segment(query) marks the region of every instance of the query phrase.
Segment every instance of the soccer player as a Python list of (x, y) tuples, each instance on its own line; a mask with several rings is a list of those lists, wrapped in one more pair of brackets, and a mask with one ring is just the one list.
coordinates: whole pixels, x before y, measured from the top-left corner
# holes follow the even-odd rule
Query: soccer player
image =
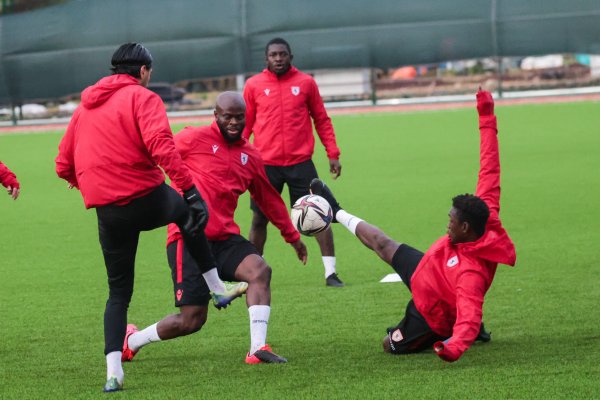
[[(152, 56), (145, 47), (137, 43), (126, 43), (118, 48), (112, 56), (112, 75), (105, 77), (82, 92), (80, 105), (75, 111), (60, 145), (56, 163), (56, 173), (80, 191), (86, 208), (95, 208), (98, 221), (99, 239), (103, 253), (108, 277), (109, 293), (104, 316), (105, 351), (107, 366), (107, 381), (103, 391), (108, 392), (122, 390), (124, 375), (121, 362), (127, 322), (127, 311), (133, 292), (135, 259), (140, 232), (175, 223), (181, 228), (183, 237), (209, 287), (215, 294), (218, 306), (222, 306), (244, 293), (246, 283), (228, 287), (220, 280), (203, 229), (208, 217), (206, 205), (174, 145), (173, 137), (162, 101), (159, 96), (147, 89), (152, 70)], [(163, 170), (183, 191), (185, 199), (173, 189), (166, 185)]]
[(4, 164), (0, 160), (0, 183), (7, 189), (7, 193), (11, 196), (13, 200), (17, 199), (20, 193), (20, 185), (17, 179), (15, 174)]
[(494, 114), (494, 103), (490, 92), (478, 91), (477, 96), (477, 108), (479, 115), (480, 143), (480, 164), (479, 177), (475, 195), (467, 194), (457, 196), (452, 199), (447, 234), (436, 241), (425, 254), (407, 245), (393, 240), (378, 228), (341, 209), (329, 188), (316, 178), (311, 184), (311, 192), (322, 196), (330, 202), (334, 211), (335, 221), (341, 223), (367, 247), (371, 249), (398, 273), (412, 294), (412, 299), (408, 304), (404, 318), (397, 326), (388, 329), (388, 333), (383, 342), (384, 351), (394, 354), (402, 354), (420, 352), (432, 346), (437, 355), (445, 361), (452, 362), (458, 360), (476, 339), (489, 340), (489, 335), (482, 328), (482, 309), (485, 295), (493, 280), (498, 263), (514, 266), (516, 259), (515, 247), (499, 220), (500, 182), (500, 168), (496, 118)]
[[(247, 139), (254, 133), (253, 143), (260, 152), (264, 161), (267, 175), (271, 183), (280, 194), (285, 183), (288, 187), (291, 205), (302, 195), (308, 194), (308, 186), (312, 179), (318, 177), (312, 158), (315, 143), (311, 118), (314, 122), (317, 133), (326, 150), (333, 179), (340, 177), (341, 167), (339, 160), (340, 153), (331, 121), (326, 111), (316, 83), (311, 76), (300, 71), (290, 64), (293, 58), (288, 42), (280, 38), (275, 38), (268, 43), (265, 50), (267, 68), (247, 81), (244, 90), (244, 97), (247, 106), (246, 125), (243, 135)], [(337, 275), (333, 236), (333, 232), (329, 229), (315, 236), (320, 248), (325, 271), (326, 286), (340, 287), (344, 285)], [(262, 255), (267, 237), (267, 228), (268, 220), (261, 209), (252, 201), (253, 218), (249, 235), (249, 239)]]
[[(290, 220), (286, 206), (278, 193), (270, 184), (265, 174), (262, 160), (257, 150), (242, 137), (245, 121), (245, 104), (241, 95), (234, 92), (224, 92), (217, 97), (214, 122), (210, 126), (188, 127), (175, 136), (176, 147), (192, 174), (195, 183), (206, 199), (211, 216), (205, 231), (219, 267), (219, 275), (228, 280), (249, 282), (246, 297), (250, 322), (251, 344), (245, 362), (251, 364), (264, 363), (285, 363), (286, 359), (274, 353), (266, 342), (267, 330), (270, 313), (270, 287), (271, 269), (253, 245), (241, 236), (239, 227), (233, 219), (239, 196), (248, 190), (252, 197), (265, 212), (268, 219), (278, 227), (285, 241), (291, 244), (301, 262), (306, 263), (307, 250)], [(130, 333), (127, 353), (131, 359), (140, 348), (150, 343), (198, 331), (207, 319), (208, 288), (201, 278), (197, 263), (189, 254), (187, 244), (182, 241), (180, 229), (172, 223), (168, 229), (167, 252), (174, 285), (175, 305), (180, 308), (180, 314), (169, 316), (137, 333), (135, 326), (129, 325)]]

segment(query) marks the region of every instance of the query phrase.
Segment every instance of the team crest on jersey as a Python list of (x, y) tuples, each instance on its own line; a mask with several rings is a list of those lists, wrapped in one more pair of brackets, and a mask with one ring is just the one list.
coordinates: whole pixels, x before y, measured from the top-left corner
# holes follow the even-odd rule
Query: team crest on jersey
[(269, 90), (268, 88), (264, 90), (265, 95), (268, 96), (269, 96), (270, 90), (270, 88)]
[(246, 165), (248, 161), (248, 155), (244, 153), (241, 153), (241, 161), (242, 165)]
[(291, 88), (291, 92), (294, 96), (298, 96), (300, 92), (300, 88), (297, 86), (292, 86)]
[(449, 259), (448, 259), (447, 263), (447, 267), (453, 267), (457, 265), (458, 263), (458, 257), (456, 256), (454, 256)]
[(213, 154), (215, 154), (219, 147), (219, 146), (215, 144), (213, 145), (212, 146)]

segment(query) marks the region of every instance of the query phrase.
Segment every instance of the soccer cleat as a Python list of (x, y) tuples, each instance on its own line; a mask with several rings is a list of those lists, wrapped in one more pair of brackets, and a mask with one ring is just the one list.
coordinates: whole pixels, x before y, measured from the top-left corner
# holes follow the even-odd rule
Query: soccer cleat
[(137, 353), (137, 351), (135, 351), (129, 348), (128, 343), (128, 339), (133, 333), (138, 332), (138, 329), (136, 325), (132, 324), (128, 324), (127, 326), (126, 333), (123, 346), (122, 353), (121, 361), (124, 362), (128, 362), (132, 360)]
[(123, 390), (123, 384), (119, 382), (117, 378), (116, 377), (112, 377), (107, 380), (107, 381), (102, 391), (106, 393), (119, 391)]
[(273, 363), (287, 363), (287, 359), (284, 358), (274, 353), (269, 345), (267, 344), (261, 348), (251, 355), (248, 352), (245, 361), (248, 364)]
[(487, 342), (491, 341), (491, 332), (487, 332), (485, 329), (483, 322), (482, 322), (480, 326), (480, 330), (478, 336), (476, 337), (476, 341)]
[(211, 296), (213, 301), (214, 306), (218, 309), (225, 308), (235, 299), (241, 296), (246, 292), (248, 285), (246, 282), (240, 282), (238, 283), (225, 283), (225, 292), (221, 293), (211, 292)]
[(336, 273), (333, 273), (327, 277), (326, 280), (326, 286), (337, 287), (341, 287), (345, 286), (344, 284), (339, 278)]
[(336, 215), (341, 208), (330, 189), (318, 178), (314, 178), (310, 184), (310, 194), (317, 195), (323, 197), (330, 205), (332, 209), (333, 213), (333, 218), (332, 222), (337, 222)]

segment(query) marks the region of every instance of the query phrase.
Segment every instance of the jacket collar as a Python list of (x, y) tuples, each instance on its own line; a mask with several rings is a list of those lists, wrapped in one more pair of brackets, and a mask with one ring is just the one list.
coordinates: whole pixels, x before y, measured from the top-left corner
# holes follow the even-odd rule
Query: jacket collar
[(220, 144), (222, 144), (230, 146), (243, 146), (247, 143), (247, 139), (245, 139), (242, 135), (238, 141), (234, 142), (228, 142), (223, 136), (216, 122), (217, 121), (213, 121), (210, 126), (212, 132), (214, 137), (218, 140)]
[(294, 75), (299, 71), (295, 66), (291, 65), (289, 70), (284, 74), (280, 76), (279, 76), (272, 72), (267, 68), (264, 69), (263, 72), (266, 75), (271, 79), (278, 80), (286, 80), (293, 76)]

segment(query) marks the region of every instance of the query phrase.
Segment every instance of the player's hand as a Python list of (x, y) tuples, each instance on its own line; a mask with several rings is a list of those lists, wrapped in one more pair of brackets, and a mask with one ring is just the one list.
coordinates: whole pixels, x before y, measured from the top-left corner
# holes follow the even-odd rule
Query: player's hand
[(476, 95), (477, 101), (477, 108), (479, 116), (489, 116), (494, 114), (494, 101), (490, 92), (481, 90), (480, 87)]
[(340, 160), (333, 159), (329, 159), (330, 168), (330, 172), (332, 179), (336, 179), (341, 175), (341, 171), (342, 167), (339, 161)]
[(306, 265), (307, 259), (307, 249), (305, 245), (300, 238), (297, 241), (290, 243), (296, 252), (297, 255), (299, 260), (305, 265)]
[(447, 339), (446, 341), (439, 341), (434, 343), (433, 348), (436, 354), (443, 360), (449, 362), (453, 362), (457, 360), (461, 356), (457, 352), (453, 351), (446, 346)]
[(10, 186), (10, 184), (7, 188), (7, 193), (11, 196), (13, 200), (16, 200), (18, 197), (20, 193), (20, 187), (19, 189), (18, 184), (17, 182), (17, 186)]
[(8, 178), (4, 180), (3, 184), (7, 190), (8, 195), (9, 195), (14, 199), (12, 200), (16, 200), (19, 195), (20, 191), (20, 185), (17, 179), (13, 176), (9, 176)]
[(188, 204), (189, 208), (189, 215), (188, 219), (184, 225), (184, 228), (189, 234), (196, 235), (203, 230), (207, 223), (209, 215), (207, 206), (195, 185), (191, 187), (191, 188), (184, 192), (184, 198)]

